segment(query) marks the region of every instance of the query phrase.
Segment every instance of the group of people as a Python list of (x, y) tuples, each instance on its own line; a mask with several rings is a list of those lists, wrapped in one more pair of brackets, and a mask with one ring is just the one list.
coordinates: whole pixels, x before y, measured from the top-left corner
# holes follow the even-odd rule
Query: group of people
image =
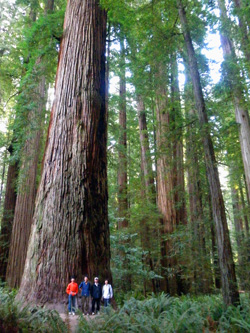
[(112, 287), (107, 278), (104, 283), (103, 288), (99, 282), (99, 278), (97, 277), (94, 278), (94, 282), (92, 286), (88, 279), (88, 275), (84, 276), (84, 281), (80, 282), (79, 288), (76, 282), (74, 277), (71, 278), (71, 283), (68, 284), (66, 291), (69, 296), (68, 299), (69, 303), (68, 304), (68, 310), (70, 315), (75, 315), (76, 301), (76, 297), (78, 293), (79, 289), (81, 289), (82, 309), (83, 314), (86, 315), (98, 313), (100, 310), (100, 303), (103, 298), (104, 303), (104, 307), (107, 307), (110, 303), (113, 296), (113, 292)]

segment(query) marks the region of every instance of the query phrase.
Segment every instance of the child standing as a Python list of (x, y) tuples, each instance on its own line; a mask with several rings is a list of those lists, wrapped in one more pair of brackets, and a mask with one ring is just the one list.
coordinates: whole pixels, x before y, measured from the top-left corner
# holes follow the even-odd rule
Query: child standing
[(76, 296), (78, 292), (78, 285), (75, 281), (75, 279), (73, 276), (71, 279), (71, 283), (68, 284), (66, 291), (69, 296), (68, 300), (69, 300), (68, 308), (69, 314), (70, 315), (75, 315), (75, 308), (76, 300)]

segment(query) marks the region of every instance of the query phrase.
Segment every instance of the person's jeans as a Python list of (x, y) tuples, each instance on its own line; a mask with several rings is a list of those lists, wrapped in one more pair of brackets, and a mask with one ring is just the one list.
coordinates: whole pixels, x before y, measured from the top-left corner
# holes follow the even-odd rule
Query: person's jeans
[(76, 296), (69, 295), (68, 301), (69, 299), (68, 310), (70, 312), (74, 312), (75, 314), (75, 306), (76, 300)]
[(84, 314), (88, 314), (90, 311), (90, 303), (91, 299), (90, 296), (82, 296), (82, 311)]
[(98, 299), (93, 298), (92, 301), (92, 313), (96, 312), (95, 311), (95, 303), (96, 305), (96, 310), (99, 311), (100, 311), (100, 298)]
[(105, 299), (104, 297), (104, 307), (108, 307), (106, 306), (110, 305), (110, 299)]

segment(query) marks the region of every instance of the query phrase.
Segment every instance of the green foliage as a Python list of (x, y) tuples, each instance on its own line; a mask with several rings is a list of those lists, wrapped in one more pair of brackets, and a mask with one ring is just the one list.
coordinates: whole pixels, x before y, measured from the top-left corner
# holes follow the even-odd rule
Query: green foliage
[(116, 312), (110, 308), (94, 319), (86, 321), (84, 317), (80, 317), (78, 332), (123, 332), (127, 331), (132, 332), (163, 332), (174, 333), (191, 332), (189, 333), (214, 331), (223, 332), (249, 332), (250, 318), (250, 300), (248, 295), (243, 295), (242, 300), (242, 307), (230, 307), (225, 311), (221, 296), (210, 296), (194, 297), (184, 296), (180, 298), (171, 297), (161, 294), (162, 295), (150, 297), (144, 300), (140, 300), (133, 298), (125, 302), (123, 306)]
[(60, 317), (56, 311), (52, 310), (45, 309), (37, 307), (25, 306), (15, 300), (16, 292), (7, 290), (0, 286), (0, 332), (35, 332), (60, 333), (67, 332), (67, 328)]

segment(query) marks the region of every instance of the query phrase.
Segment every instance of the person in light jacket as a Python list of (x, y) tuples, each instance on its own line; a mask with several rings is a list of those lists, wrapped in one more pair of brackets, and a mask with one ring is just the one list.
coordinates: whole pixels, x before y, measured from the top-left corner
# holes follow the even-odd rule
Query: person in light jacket
[(108, 279), (106, 279), (102, 289), (102, 297), (104, 301), (104, 307), (108, 307), (106, 306), (110, 305), (111, 298), (113, 297), (113, 292), (111, 284), (110, 285)]

